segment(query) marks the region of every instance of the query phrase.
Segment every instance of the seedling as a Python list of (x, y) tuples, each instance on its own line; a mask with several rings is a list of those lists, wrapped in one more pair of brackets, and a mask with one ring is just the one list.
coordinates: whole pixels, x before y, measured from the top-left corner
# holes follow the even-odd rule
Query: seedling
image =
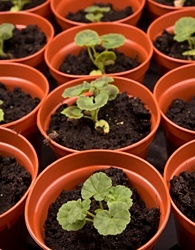
[[(88, 222), (93, 223), (93, 226), (97, 229), (98, 233), (105, 236), (110, 235), (116, 235), (121, 233), (125, 230), (126, 226), (130, 223), (131, 217), (129, 210), (133, 204), (131, 197), (133, 192), (128, 188), (122, 185), (112, 186), (112, 181), (106, 174), (102, 172), (98, 172), (90, 176), (84, 183), (81, 192), (81, 199), (69, 201), (61, 206), (57, 214), (57, 220), (64, 230), (71, 231), (76, 231), (80, 229)], [(90, 212), (91, 198), (96, 200), (99, 204), (99, 209)]]
[[(0, 122), (3, 121), (4, 121), (4, 113), (3, 109), (0, 108)], [(3, 102), (0, 98), (0, 107), (3, 103)]]
[(185, 0), (175, 0), (174, 2), (174, 6), (179, 8), (183, 7), (185, 2), (187, 1)]
[(174, 28), (174, 34), (175, 34), (174, 38), (177, 42), (181, 42), (188, 41), (189, 46), (190, 50), (188, 50), (182, 53), (185, 56), (192, 56), (195, 60), (195, 18), (191, 17), (182, 17), (175, 23)]
[(65, 89), (62, 95), (64, 98), (77, 97), (76, 105), (69, 106), (62, 111), (61, 113), (71, 119), (77, 119), (84, 118), (91, 119), (94, 123), (95, 129), (101, 133), (105, 134), (109, 133), (110, 129), (108, 122), (102, 119), (98, 120), (98, 115), (100, 108), (106, 105), (109, 100), (114, 100), (119, 92), (118, 88), (114, 85), (109, 83), (114, 81), (113, 77), (103, 76), (93, 81), (89, 82), (85, 81), (78, 85)]
[(4, 41), (9, 39), (12, 38), (13, 35), (13, 31), (15, 26), (13, 24), (7, 23), (2, 23), (0, 26), (0, 55), (1, 57), (5, 57), (7, 56), (5, 52), (4, 51)]
[(4, 1), (8, 1), (12, 3), (13, 5), (10, 9), (10, 11), (15, 12), (22, 10), (24, 6), (25, 5), (31, 2), (31, 0), (2, 0)]
[[(98, 69), (97, 71), (93, 71), (89, 74), (104, 74), (105, 72), (105, 66), (108, 65), (114, 64), (117, 57), (114, 51), (109, 51), (109, 49), (115, 49), (123, 45), (125, 41), (125, 37), (121, 34), (111, 33), (100, 36), (98, 34), (95, 30), (86, 29), (77, 33), (74, 39), (75, 43), (79, 46), (87, 48), (88, 54), (90, 58), (93, 63)], [(97, 45), (101, 45), (104, 49), (101, 53), (96, 52), (96, 47)]]
[(92, 22), (100, 22), (102, 17), (103, 17), (105, 12), (109, 12), (110, 11), (110, 7), (103, 7), (95, 5), (91, 5), (93, 6), (90, 6), (86, 8), (85, 9), (84, 11), (88, 13), (85, 16), (86, 19)]

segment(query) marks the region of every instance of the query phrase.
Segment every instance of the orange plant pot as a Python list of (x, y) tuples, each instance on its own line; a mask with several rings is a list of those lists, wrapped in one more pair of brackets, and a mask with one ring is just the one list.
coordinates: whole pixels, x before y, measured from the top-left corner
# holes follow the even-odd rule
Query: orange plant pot
[[(70, 11), (74, 13), (78, 11), (94, 4), (94, 0), (81, 1), (73, 0), (68, 0), (64, 1), (62, 0), (54, 1), (56, 0), (51, 0), (51, 10), (55, 17), (57, 22), (60, 26), (62, 30), (68, 29), (73, 27), (76, 26), (86, 24), (84, 23), (83, 23), (72, 21), (66, 18), (65, 18), (68, 14)], [(113, 22), (116, 23), (123, 23), (136, 26), (141, 16), (146, 0), (140, 0), (136, 1), (132, 0), (124, 0), (120, 1), (116, 0), (111, 1), (112, 4), (114, 9), (119, 10), (124, 8), (128, 6), (132, 7), (133, 13), (133, 14), (128, 17), (115, 21)], [(101, 0), (100, 3), (104, 3), (105, 4), (109, 2), (106, 0)]]
[(33, 54), (32, 55), (21, 58), (10, 59), (4, 60), (0, 60), (0, 63), (11, 62), (21, 63), (32, 66), (37, 66), (42, 63), (44, 62), (44, 52), (48, 44), (52, 39), (54, 36), (54, 29), (50, 22), (45, 18), (41, 16), (36, 14), (23, 11), (18, 11), (20, 12), (4, 12), (0, 14), (0, 24), (5, 23), (11, 23), (21, 29), (28, 25), (37, 25), (41, 31), (45, 33), (47, 39), (47, 43), (40, 50)]
[(35, 130), (36, 126), (36, 118), (38, 110), (44, 101), (49, 92), (49, 85), (48, 81), (44, 75), (33, 67), (26, 65), (17, 63), (13, 63), (0, 63), (0, 82), (4, 83), (8, 90), (12, 91), (14, 87), (18, 87), (27, 93), (29, 93), (33, 98), (37, 97), (40, 99), (40, 103), (29, 113), (25, 116), (19, 119), (12, 122), (6, 124), (0, 125), (0, 127), (6, 127), (12, 129), (17, 132), (20, 133), (26, 137), (29, 137), (31, 133)]
[(42, 16), (46, 18), (49, 18), (51, 15), (52, 14), (50, 6), (50, 0), (46, 0), (46, 1), (38, 6), (37, 6), (33, 8), (31, 8), (27, 10), (24, 10), (27, 12), (36, 14)]
[(191, 140), (195, 139), (195, 131), (184, 128), (180, 126), (173, 122), (169, 119), (165, 115), (172, 101), (177, 98), (181, 98), (185, 101), (189, 101), (195, 94), (195, 64), (181, 66), (167, 73), (158, 80), (154, 88), (153, 93), (156, 100), (158, 104), (161, 114), (162, 120), (161, 118), (163, 128), (167, 139), (167, 145), (169, 153), (170, 154), (179, 147), (185, 143)]
[(0, 215), (0, 233), (4, 230), (9, 229), (17, 220), (20, 217), (24, 210), (25, 201), (29, 192), (31, 188), (34, 183), (38, 173), (38, 159), (35, 150), (26, 138), (16, 132), (11, 130), (7, 128), (0, 127), (0, 149), (1, 155), (6, 156), (11, 156), (15, 157), (18, 162), (26, 169), (30, 172), (32, 179), (31, 183), (28, 189), (20, 200), (11, 208), (4, 213)]
[[(175, 22), (181, 18), (182, 17), (186, 17), (190, 16), (191, 17), (195, 17), (195, 7), (190, 7), (186, 8), (182, 8), (181, 10), (171, 12), (160, 17), (154, 20), (149, 26), (147, 30), (147, 34), (152, 43), (159, 35), (161, 35), (163, 30), (167, 30), (169, 32), (173, 32)], [(162, 74), (163, 74), (177, 67), (188, 64), (192, 64), (195, 63), (195, 60), (185, 60), (174, 58), (171, 57), (166, 55), (161, 52), (153, 45), (153, 47), (154, 51), (153, 56)]]
[(90, 150), (84, 152), (72, 154), (59, 159), (47, 167), (38, 177), (28, 197), (25, 208), (25, 219), (27, 228), (32, 237), (42, 249), (49, 250), (49, 249), (44, 242), (44, 225), (47, 215), (48, 208), (50, 205), (58, 196), (63, 189), (69, 190), (75, 187), (79, 183), (83, 181), (91, 175), (94, 171), (104, 169), (113, 166), (123, 169), (127, 175), (132, 185), (138, 189), (138, 192), (145, 202), (147, 207), (160, 207), (160, 221), (158, 230), (154, 236), (138, 250), (148, 249), (152, 249), (165, 227), (169, 218), (170, 206), (169, 194), (162, 177), (154, 167), (144, 160), (136, 156), (127, 153), (108, 150)]
[[(170, 157), (167, 162), (164, 169), (164, 179), (166, 184), (168, 188), (169, 191), (170, 188), (170, 181), (174, 176), (178, 176), (182, 171), (191, 172), (191, 171), (195, 171), (195, 160), (194, 156), (195, 140), (186, 143), (175, 151)], [(193, 249), (195, 244), (195, 222), (192, 221), (185, 216), (178, 208), (175, 204), (170, 196), (171, 201), (171, 205), (175, 220), (178, 242), (181, 249)]]
[[(152, 94), (146, 87), (139, 83), (130, 79), (123, 78), (119, 77), (114, 77), (114, 84), (118, 87), (120, 92), (126, 92), (130, 95), (139, 97), (145, 103), (146, 107), (150, 109), (151, 115), (151, 131), (146, 137), (139, 141), (133, 144), (116, 150), (123, 151), (137, 155), (141, 157), (145, 157), (149, 146), (151, 143), (159, 126), (160, 122), (160, 112), (157, 104)], [(89, 78), (85, 78), (81, 79), (78, 79), (70, 81), (69, 82), (59, 86), (48, 95), (44, 103), (40, 108), (37, 115), (37, 124), (38, 128), (45, 139), (49, 141), (49, 145), (59, 158), (70, 153), (78, 152), (77, 150), (71, 149), (63, 146), (50, 139), (49, 138), (46, 132), (49, 127), (50, 117), (61, 104), (67, 101), (62, 96), (64, 89), (81, 83), (85, 80), (89, 80)], [(91, 79), (96, 79), (96, 77), (91, 77)]]
[(111, 33), (118, 33), (123, 35), (126, 37), (125, 44), (118, 49), (119, 51), (124, 53), (127, 56), (133, 57), (137, 57), (139, 62), (141, 62), (141, 64), (135, 68), (130, 70), (118, 73), (113, 73), (112, 76), (121, 76), (129, 78), (141, 82), (143, 81), (145, 74), (148, 69), (150, 65), (150, 61), (153, 54), (153, 47), (151, 42), (147, 35), (141, 30), (136, 27), (125, 24), (119, 23), (91, 23), (93, 24), (88, 24), (74, 27), (64, 31), (54, 37), (47, 47), (45, 51), (45, 61), (48, 66), (51, 73), (53, 77), (57, 80), (58, 84), (61, 84), (70, 80), (80, 78), (86, 77), (86, 75), (76, 75), (66, 74), (58, 70), (65, 57), (70, 53), (74, 54), (74, 55), (78, 54), (81, 48), (75, 44), (74, 39), (75, 35), (80, 31), (86, 29), (91, 29), (96, 31), (100, 35)]

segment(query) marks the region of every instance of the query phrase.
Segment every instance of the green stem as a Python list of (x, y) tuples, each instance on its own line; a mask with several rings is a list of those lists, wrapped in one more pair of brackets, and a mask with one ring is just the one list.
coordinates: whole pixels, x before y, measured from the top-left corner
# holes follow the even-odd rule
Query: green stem
[[(87, 214), (92, 217), (94, 218), (96, 216), (94, 214), (88, 211), (87, 210)], [(90, 220), (90, 219), (89, 218), (89, 220)]]
[(93, 220), (88, 218), (86, 218), (86, 221), (92, 222), (93, 224)]
[(101, 201), (99, 201), (99, 205), (102, 210), (104, 210), (103, 205)]

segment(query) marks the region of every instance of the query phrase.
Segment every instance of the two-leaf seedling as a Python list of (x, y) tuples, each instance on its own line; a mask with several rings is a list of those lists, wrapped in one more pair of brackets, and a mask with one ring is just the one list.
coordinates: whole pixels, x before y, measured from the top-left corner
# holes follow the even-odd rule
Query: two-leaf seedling
[(191, 17), (182, 17), (175, 23), (174, 28), (174, 35), (175, 33), (174, 40), (176, 40), (178, 42), (182, 42), (187, 41), (190, 49), (182, 53), (185, 56), (192, 56), (195, 60), (195, 18)]
[(68, 117), (68, 118), (73, 119), (87, 118), (93, 121), (95, 125), (95, 129), (96, 129), (101, 133), (105, 134), (109, 133), (110, 129), (108, 122), (102, 119), (98, 120), (98, 115), (100, 108), (106, 105), (108, 101), (113, 100), (117, 97), (119, 90), (116, 86), (109, 83), (114, 81), (113, 77), (103, 76), (90, 82), (85, 81), (78, 85), (65, 89), (62, 95), (65, 98), (78, 97), (76, 104), (71, 105), (64, 109), (61, 113)]
[(90, 6), (84, 9), (85, 13), (86, 11), (85, 18), (88, 20), (92, 22), (100, 22), (102, 17), (103, 17), (105, 12), (108, 12), (112, 9), (108, 6), (109, 7), (102, 7), (97, 5), (94, 5)]
[[(77, 33), (74, 39), (75, 43), (79, 46), (87, 48), (88, 54), (90, 58), (93, 63), (98, 69), (91, 72), (90, 74), (96, 75), (105, 73), (105, 66), (109, 65), (114, 64), (117, 57), (116, 56), (115, 52), (110, 50), (115, 49), (123, 45), (125, 41), (125, 37), (121, 34), (111, 33), (99, 36), (97, 32), (93, 30), (87, 29)], [(101, 45), (104, 50), (100, 53), (99, 54), (96, 50), (96, 45)]]
[(3, 1), (8, 1), (12, 3), (13, 5), (10, 9), (10, 11), (15, 12), (22, 10), (24, 6), (25, 5), (31, 2), (31, 0), (5, 0)]
[[(106, 236), (109, 235), (116, 235), (121, 233), (125, 230), (126, 226), (130, 223), (131, 217), (129, 210), (133, 204), (131, 197), (133, 192), (128, 188), (122, 185), (112, 186), (112, 181), (106, 174), (102, 172), (98, 172), (90, 176), (84, 183), (81, 192), (81, 199), (69, 201), (61, 206), (57, 214), (57, 220), (64, 230), (71, 231), (76, 231), (83, 228), (87, 221), (93, 223), (94, 228), (96, 228), (99, 234)], [(94, 211), (90, 211), (91, 198), (95, 199), (99, 204), (99, 208)]]
[(7, 55), (4, 51), (4, 41), (9, 39), (13, 37), (13, 31), (15, 26), (13, 24), (9, 23), (2, 23), (0, 26), (0, 56), (2, 57), (6, 57)]
[[(3, 121), (4, 121), (4, 112), (2, 108), (0, 108), (0, 122)], [(0, 98), (0, 107), (3, 103), (3, 102)]]

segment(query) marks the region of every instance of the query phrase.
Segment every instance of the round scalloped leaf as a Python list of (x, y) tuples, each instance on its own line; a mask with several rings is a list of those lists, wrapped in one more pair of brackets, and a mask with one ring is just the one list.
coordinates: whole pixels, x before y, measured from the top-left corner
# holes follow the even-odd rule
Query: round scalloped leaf
[(67, 88), (63, 91), (62, 97), (65, 98), (73, 97), (78, 96), (85, 92), (89, 90), (91, 86), (91, 84), (86, 81), (85, 81), (81, 84), (79, 84), (75, 86)]
[(97, 5), (91, 5), (93, 6), (89, 6), (83, 10), (86, 12), (91, 13), (95, 13), (100, 12), (98, 13), (103, 12), (101, 13), (105, 12), (109, 12), (110, 11), (110, 7), (101, 7)]
[(123, 35), (115, 33), (109, 33), (111, 34), (106, 34), (101, 36), (101, 38), (103, 42), (102, 41), (102, 46), (107, 49), (112, 49), (117, 48), (123, 45), (125, 41), (125, 37)]
[(110, 82), (114, 82), (114, 79), (112, 77), (106, 76), (105, 75), (103, 76), (98, 78), (91, 82), (91, 85), (98, 89), (104, 87), (104, 86), (108, 86)]
[(89, 199), (94, 196), (95, 200), (100, 201), (104, 200), (105, 196), (108, 194), (109, 190), (112, 185), (112, 181), (111, 180), (105, 173), (99, 172), (92, 175), (84, 182), (81, 193), (83, 199)]
[(110, 84), (107, 86), (106, 87), (103, 91), (107, 93), (109, 97), (109, 100), (113, 100), (118, 96), (116, 95), (120, 92), (119, 91), (118, 87), (112, 84)]
[(103, 17), (103, 14), (101, 13), (93, 14), (95, 13), (87, 13), (85, 16), (85, 18), (92, 22), (100, 22), (102, 17)]
[(174, 35), (175, 33), (174, 39), (179, 42), (182, 42), (189, 39), (190, 36), (194, 33), (195, 33), (195, 18), (191, 17), (183, 17), (176, 21), (176, 22), (174, 26)]
[(10, 39), (13, 35), (13, 30), (15, 26), (13, 24), (9, 23), (2, 23), (0, 26), (0, 36), (1, 40), (6, 40)]
[(70, 106), (66, 108), (62, 111), (61, 110), (61, 114), (62, 114), (70, 118), (77, 119), (81, 119), (79, 118), (83, 117), (83, 115), (82, 110), (81, 110), (76, 106)]
[(93, 30), (87, 29), (85, 30), (83, 30), (77, 33), (74, 40), (77, 45), (82, 46), (92, 47), (101, 43), (101, 40), (97, 32)]
[(92, 111), (102, 107), (107, 103), (109, 98), (107, 94), (105, 93), (101, 93), (96, 96), (79, 96), (77, 102), (77, 106), (82, 110)]
[(130, 221), (130, 214), (128, 210), (121, 204), (117, 205), (113, 205), (109, 208), (108, 212), (107, 210), (103, 210), (97, 213), (94, 219), (94, 226), (98, 231), (98, 233), (105, 236), (110, 235), (116, 235), (122, 233), (126, 228)]

